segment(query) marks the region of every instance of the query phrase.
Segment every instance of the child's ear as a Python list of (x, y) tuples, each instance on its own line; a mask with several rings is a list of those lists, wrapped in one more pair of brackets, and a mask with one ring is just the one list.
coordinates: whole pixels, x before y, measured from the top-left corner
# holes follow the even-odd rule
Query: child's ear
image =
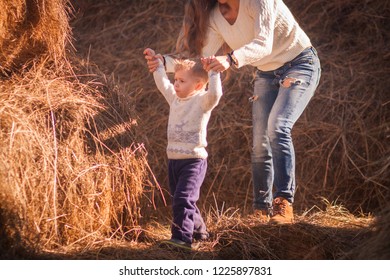
[(202, 89), (204, 85), (205, 84), (200, 81), (199, 80), (196, 84), (195, 89), (198, 90)]

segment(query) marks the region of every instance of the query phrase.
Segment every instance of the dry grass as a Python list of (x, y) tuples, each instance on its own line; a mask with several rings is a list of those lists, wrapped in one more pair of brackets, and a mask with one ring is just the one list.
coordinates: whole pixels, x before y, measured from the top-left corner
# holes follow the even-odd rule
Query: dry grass
[(66, 49), (66, 44), (70, 43), (69, 11), (70, 7), (67, 0), (46, 1), (42, 0), (37, 1), (31, 0), (15, 0), (11, 1), (0, 1), (0, 74), (4, 75), (8, 75), (12, 72), (19, 71), (31, 65), (36, 57), (49, 57), (52, 61), (62, 64)]
[[(237, 210), (212, 208), (206, 216), (206, 222), (212, 235), (209, 241), (200, 243), (199, 250), (190, 253), (186, 252), (170, 251), (160, 247), (160, 241), (170, 236), (169, 223), (152, 222), (143, 228), (138, 238), (131, 242), (115, 239), (108, 240), (99, 244), (81, 248), (79, 246), (65, 247), (63, 251), (47, 251), (37, 257), (47, 259), (129, 259), (147, 260), (158, 259), (177, 259), (181, 260), (204, 259), (234, 260), (264, 259), (274, 260), (283, 259), (320, 259), (324, 260), (345, 259), (360, 259), (360, 251), (355, 249), (361, 244), (365, 243), (372, 235), (368, 227), (372, 222), (372, 217), (366, 216), (357, 217), (351, 214), (341, 206), (326, 202), (317, 209), (313, 209), (304, 215), (296, 217), (297, 221), (294, 225), (278, 226), (273, 226), (261, 224), (251, 216), (241, 216)], [(378, 258), (375, 253), (371, 258)], [(324, 206), (325, 210), (318, 210)]]
[[(70, 3), (64, 0), (0, 1), (0, 194), (0, 258), (162, 259), (296, 259), (389, 258), (387, 240), (389, 229), (388, 209), (390, 177), (389, 114), (389, 97), (386, 82), (389, 71), (388, 1), (373, 0), (323, 1), (286, 1), (318, 49), (323, 68), (323, 76), (315, 97), (295, 127), (294, 136), (297, 158), (298, 191), (295, 204), (297, 223), (291, 226), (279, 227), (260, 225), (248, 215), (252, 202), (250, 166), (251, 124), (249, 97), (252, 90), (252, 70), (248, 68), (229, 73), (224, 82), (224, 98), (214, 112), (209, 127), (209, 172), (202, 190), (200, 205), (214, 238), (202, 245), (200, 251), (192, 254), (178, 254), (161, 250), (157, 242), (169, 236), (169, 207), (165, 206), (167, 185), (165, 148), (168, 107), (156, 88), (145, 64), (142, 52), (145, 47), (151, 47), (162, 53), (172, 52), (181, 21), (183, 1), (167, 1), (83, 0), (71, 1), (77, 13), (71, 24), (75, 38), (72, 42), (68, 19)], [(322, 197), (338, 203), (322, 203)], [(374, 212), (375, 222), (371, 216), (358, 214)], [(72, 50), (70, 43), (75, 43), (76, 55)], [(163, 195), (158, 188), (159, 184), (163, 187)]]

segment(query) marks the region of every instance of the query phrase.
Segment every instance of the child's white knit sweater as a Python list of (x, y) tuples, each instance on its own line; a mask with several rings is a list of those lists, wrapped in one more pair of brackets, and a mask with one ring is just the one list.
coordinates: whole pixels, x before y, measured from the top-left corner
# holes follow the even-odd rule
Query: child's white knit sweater
[(164, 66), (161, 64), (153, 74), (157, 86), (159, 90), (164, 96), (170, 106), (167, 134), (168, 138), (167, 155), (169, 159), (207, 158), (208, 154), (206, 150), (207, 142), (206, 138), (207, 134), (207, 126), (212, 109), (217, 105), (222, 95), (222, 87), (220, 78), (220, 74), (212, 71), (209, 72), (209, 83), (208, 90), (202, 89), (197, 92), (193, 95), (187, 98), (180, 98), (177, 96), (173, 85), (168, 78), (165, 71)]

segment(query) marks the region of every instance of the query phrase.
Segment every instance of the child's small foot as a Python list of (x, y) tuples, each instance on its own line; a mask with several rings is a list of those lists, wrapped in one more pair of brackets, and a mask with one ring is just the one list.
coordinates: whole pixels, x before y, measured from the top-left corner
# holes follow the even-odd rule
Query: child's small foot
[(198, 249), (196, 248), (198, 247), (194, 244), (188, 243), (181, 240), (175, 238), (171, 238), (171, 239), (162, 241), (161, 244), (162, 247), (167, 247), (173, 249), (183, 249), (189, 251)]
[(202, 242), (203, 241), (208, 241), (210, 238), (211, 237), (209, 233), (207, 231), (205, 232), (194, 232), (193, 235), (193, 239), (196, 241)]

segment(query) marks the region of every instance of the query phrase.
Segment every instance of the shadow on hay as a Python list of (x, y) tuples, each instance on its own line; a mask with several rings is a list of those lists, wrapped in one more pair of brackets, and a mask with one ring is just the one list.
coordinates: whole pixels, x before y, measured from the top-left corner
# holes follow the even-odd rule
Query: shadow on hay
[[(21, 252), (17, 255), (4, 257), (11, 259), (23, 258), (21, 259), (60, 260), (70, 259), (77, 260), (152, 260), (156, 259), (175, 260), (189, 260), (193, 259), (204, 260), (255, 260), (259, 259), (268, 260), (327, 260), (350, 259), (365, 259), (356, 249), (362, 242), (372, 236), (372, 231), (367, 229), (351, 228), (340, 228), (326, 227), (305, 223), (299, 223), (292, 225), (280, 226), (260, 225), (249, 228), (243, 231), (238, 230), (229, 232), (215, 233), (215, 237), (210, 241), (201, 243), (199, 251), (190, 252), (172, 251), (159, 247), (159, 241), (149, 240), (145, 243), (141, 242), (136, 245), (132, 243), (122, 243), (118, 245), (106, 246), (70, 253), (43, 253)], [(378, 255), (373, 258), (379, 259), (384, 258)]]
[[(88, 121), (89, 134), (87, 134), (87, 145), (89, 150), (92, 154), (96, 154), (98, 151), (102, 151), (110, 153), (118, 153), (121, 151), (131, 147), (134, 143), (134, 133), (131, 128), (128, 124), (132, 122), (131, 118), (126, 116), (123, 119), (112, 107), (100, 112), (95, 116)], [(98, 141), (95, 140), (101, 138), (98, 136), (108, 134), (109, 136), (105, 137)], [(107, 99), (102, 102), (109, 102), (109, 99)], [(93, 122), (93, 126), (89, 125)], [(113, 116), (118, 117), (113, 119)], [(99, 125), (104, 123), (104, 126)]]
[(22, 230), (19, 229), (23, 227), (23, 223), (16, 213), (11, 213), (4, 208), (0, 207), (0, 260), (11, 259), (27, 259), (33, 256), (37, 253), (34, 247), (33, 242), (26, 241), (20, 234)]
[[(129, 94), (125, 92), (125, 89), (119, 87), (112, 77), (107, 76), (94, 64), (85, 65), (81, 61), (81, 68), (79, 76), (80, 81), (91, 85), (96, 89), (95, 98), (99, 104), (99, 108), (95, 114), (91, 114), (85, 121), (84, 125), (87, 129), (86, 138), (86, 145), (89, 153), (96, 154), (102, 150), (105, 154), (115, 154), (125, 150), (131, 147), (135, 144), (135, 139), (139, 138), (136, 131), (137, 123), (135, 114), (133, 109), (134, 105)], [(85, 76), (84, 72), (93, 73)]]
[(349, 254), (360, 242), (369, 236), (370, 232), (366, 229), (325, 227), (301, 222), (293, 225), (277, 226), (258, 226), (249, 230), (258, 233), (262, 238), (254, 241), (240, 240), (234, 237), (224, 240), (230, 244), (218, 253), (218, 258), (223, 259), (256, 259), (279, 260), (326, 260), (349, 259), (356, 259), (356, 254)]

